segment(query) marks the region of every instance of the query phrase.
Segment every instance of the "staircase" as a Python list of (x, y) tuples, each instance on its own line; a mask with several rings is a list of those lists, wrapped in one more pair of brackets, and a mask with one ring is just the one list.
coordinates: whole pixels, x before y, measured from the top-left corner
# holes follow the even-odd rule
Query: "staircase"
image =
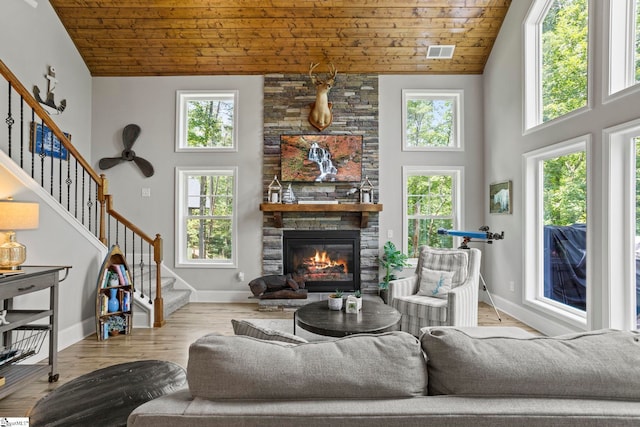
[[(28, 179), (36, 183), (45, 196), (50, 196), (61, 209), (61, 214), (77, 220), (85, 231), (96, 238), (107, 247), (116, 244), (122, 249), (133, 272), (136, 291), (134, 302), (138, 309), (134, 311), (134, 326), (162, 327), (166, 317), (190, 300), (191, 288), (163, 265), (163, 242), (160, 234), (151, 237), (113, 208), (113, 196), (107, 193), (108, 183), (104, 174), (99, 175), (84, 158), (57, 125), (48, 113), (0, 59), (0, 74), (6, 81), (7, 97), (0, 107), (0, 112), (6, 126), (6, 133), (0, 134), (0, 148), (20, 172), (24, 171)], [(29, 138), (32, 126), (42, 129), (42, 141), (39, 151), (29, 149)], [(136, 324), (135, 314), (148, 317), (143, 324)], [(140, 281), (136, 280), (137, 268), (140, 272)], [(176, 290), (177, 278), (181, 283)]]
[[(165, 319), (170, 317), (175, 311), (189, 303), (193, 292), (186, 284), (173, 274), (173, 272), (165, 268), (166, 274), (162, 275), (160, 279), (161, 287), (161, 293), (163, 300), (163, 313)], [(153, 327), (154, 312), (153, 312), (154, 306), (148, 303), (156, 298), (156, 289), (152, 287), (151, 293), (141, 295), (137, 291), (135, 297), (135, 305), (133, 327)], [(152, 270), (151, 274), (134, 275), (134, 280), (138, 283), (155, 282), (155, 271)], [(180, 288), (176, 288), (177, 284)]]

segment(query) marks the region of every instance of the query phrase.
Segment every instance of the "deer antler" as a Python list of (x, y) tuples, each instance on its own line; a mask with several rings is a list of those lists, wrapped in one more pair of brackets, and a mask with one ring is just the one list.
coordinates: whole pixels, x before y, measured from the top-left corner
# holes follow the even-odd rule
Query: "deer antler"
[(332, 86), (335, 78), (337, 74), (337, 70), (332, 62), (329, 65), (329, 75), (326, 80), (322, 80), (313, 75), (313, 72), (320, 63), (311, 63), (309, 71), (309, 76), (313, 84), (317, 86), (320, 85), (326, 85), (327, 83)]
[(314, 70), (320, 63), (315, 63), (317, 64), (311, 63), (309, 71), (309, 76), (313, 84), (316, 85), (317, 83), (317, 78), (312, 74)]
[(337, 70), (334, 65), (335, 64), (331, 63), (329, 65), (330, 75), (329, 80), (334, 80), (337, 74)]

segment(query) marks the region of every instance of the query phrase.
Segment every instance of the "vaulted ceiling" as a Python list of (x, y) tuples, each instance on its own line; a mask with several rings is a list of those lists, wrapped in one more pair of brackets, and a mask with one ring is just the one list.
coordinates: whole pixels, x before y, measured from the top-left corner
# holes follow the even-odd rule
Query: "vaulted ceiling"
[[(334, 63), (339, 73), (413, 74), (481, 74), (511, 0), (49, 0), (74, 42), (93, 76), (211, 75), (240, 74), (307, 73), (311, 62)], [(429, 45), (456, 45), (452, 59), (426, 59), (426, 53)]]

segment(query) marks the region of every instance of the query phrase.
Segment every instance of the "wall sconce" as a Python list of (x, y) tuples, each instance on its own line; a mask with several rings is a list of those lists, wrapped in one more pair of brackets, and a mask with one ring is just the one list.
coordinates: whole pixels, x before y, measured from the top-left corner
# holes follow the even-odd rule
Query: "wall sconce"
[(368, 177), (364, 177), (366, 178), (361, 182), (359, 192), (360, 190), (360, 203), (365, 204), (372, 204), (374, 199), (374, 188)]
[(26, 259), (26, 247), (22, 244), (16, 241), (15, 230), (32, 229), (36, 229), (39, 224), (39, 203), (16, 202), (9, 200), (0, 201), (0, 231), (4, 231), (6, 241), (0, 245), (0, 269), (18, 270)]
[(282, 203), (282, 185), (275, 175), (273, 180), (268, 187), (268, 203)]

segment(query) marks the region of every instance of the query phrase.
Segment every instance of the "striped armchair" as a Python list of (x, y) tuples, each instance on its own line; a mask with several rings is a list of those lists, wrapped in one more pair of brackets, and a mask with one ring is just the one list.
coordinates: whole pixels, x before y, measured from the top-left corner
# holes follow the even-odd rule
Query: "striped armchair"
[[(389, 304), (398, 310), (402, 314), (401, 325), (401, 330), (418, 336), (421, 328), (428, 326), (477, 326), (478, 316), (478, 300), (481, 254), (480, 250), (475, 248), (467, 249), (443, 249), (421, 246), (415, 274), (409, 277), (390, 281), (389, 290)], [(426, 277), (434, 273), (451, 272), (450, 290), (445, 293), (436, 293), (438, 289), (426, 291)], [(421, 278), (424, 284), (421, 289)]]

